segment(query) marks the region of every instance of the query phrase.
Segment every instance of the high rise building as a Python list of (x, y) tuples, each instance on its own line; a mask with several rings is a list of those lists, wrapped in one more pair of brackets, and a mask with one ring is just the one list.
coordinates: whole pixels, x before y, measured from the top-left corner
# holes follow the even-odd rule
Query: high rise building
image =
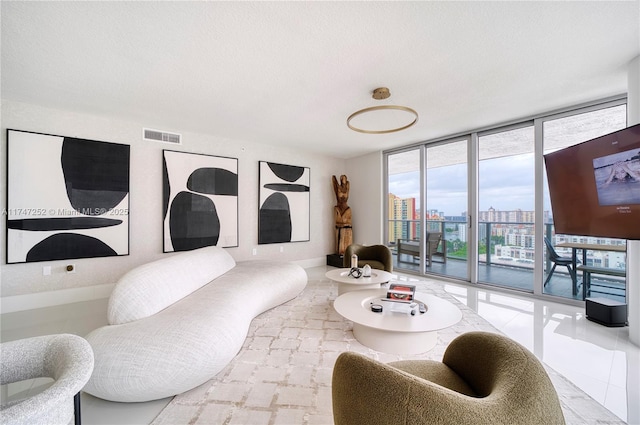
[(419, 225), (416, 220), (419, 218), (416, 209), (416, 202), (415, 198), (406, 198), (404, 199), (389, 193), (389, 242), (394, 243), (399, 239), (414, 239), (418, 237)]

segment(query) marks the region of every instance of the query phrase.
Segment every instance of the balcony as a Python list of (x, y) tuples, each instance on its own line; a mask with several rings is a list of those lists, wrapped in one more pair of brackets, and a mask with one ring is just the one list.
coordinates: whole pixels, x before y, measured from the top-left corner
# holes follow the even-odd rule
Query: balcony
[[(533, 293), (533, 270), (534, 264), (533, 223), (482, 222), (480, 226), (479, 237), (480, 241), (479, 248), (478, 283), (498, 286)], [(426, 227), (431, 231), (442, 232), (447, 243), (446, 262), (435, 262), (426, 269), (426, 273), (467, 280), (466, 243), (459, 239), (461, 225), (466, 231), (466, 223), (462, 222), (429, 220)], [(625, 303), (626, 286), (624, 278), (592, 274), (590, 296), (608, 298)], [(571, 299), (583, 300), (582, 276), (578, 274), (578, 293), (573, 296), (571, 279), (565, 268), (557, 267), (550, 281), (544, 289), (545, 294)], [(399, 259), (396, 249), (396, 241), (389, 244), (394, 257), (394, 268), (420, 273), (419, 258), (402, 253)], [(587, 259), (587, 264), (607, 268), (609, 258), (602, 254), (591, 254)], [(419, 224), (415, 221), (402, 221), (402, 225), (406, 231), (403, 235), (412, 236), (419, 233)], [(545, 234), (552, 235), (552, 225), (548, 223), (545, 227)], [(571, 256), (571, 251), (559, 249), (561, 255)], [(508, 240), (520, 242), (517, 246), (508, 246)], [(544, 269), (549, 271), (552, 264), (545, 260)], [(612, 266), (619, 268), (625, 266), (616, 260)]]

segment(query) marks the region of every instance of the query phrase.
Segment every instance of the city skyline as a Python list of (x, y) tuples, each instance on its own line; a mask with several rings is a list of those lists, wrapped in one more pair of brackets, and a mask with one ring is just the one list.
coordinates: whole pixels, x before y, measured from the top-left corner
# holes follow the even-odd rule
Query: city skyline
[[(494, 158), (480, 162), (479, 175), (479, 211), (488, 211), (490, 207), (502, 211), (513, 211), (517, 210), (534, 211), (534, 193), (533, 154), (524, 154), (508, 157)], [(426, 209), (442, 211), (448, 216), (458, 216), (468, 211), (467, 202), (467, 164), (457, 164), (449, 166), (427, 169), (427, 202)], [(419, 206), (420, 192), (420, 175), (419, 170), (409, 172), (389, 175), (389, 192), (401, 198), (414, 198)], [(547, 189), (544, 193), (544, 210), (551, 212), (551, 205)], [(488, 170), (500, 170), (499, 172)]]
[[(492, 221), (490, 222), (521, 223), (534, 223), (535, 210), (524, 210), (520, 209), (510, 210), (501, 210), (491, 207), (487, 210), (483, 210), (479, 211), (479, 221), (482, 222)], [(414, 198), (402, 198), (392, 193), (389, 193), (389, 199), (395, 198), (402, 202), (405, 207), (414, 206), (411, 216), (414, 218), (404, 217), (397, 217), (397, 205), (390, 208), (393, 212), (390, 218), (406, 220), (418, 219), (422, 216), (420, 209), (415, 207), (416, 203)], [(454, 219), (462, 217), (466, 220), (467, 214), (465, 211), (458, 215), (453, 215), (447, 214), (443, 211), (435, 209), (429, 209), (427, 212), (427, 218), (435, 219), (440, 218), (446, 221), (461, 221)], [(548, 217), (545, 210), (545, 222)], [(401, 207), (400, 211), (404, 210)]]

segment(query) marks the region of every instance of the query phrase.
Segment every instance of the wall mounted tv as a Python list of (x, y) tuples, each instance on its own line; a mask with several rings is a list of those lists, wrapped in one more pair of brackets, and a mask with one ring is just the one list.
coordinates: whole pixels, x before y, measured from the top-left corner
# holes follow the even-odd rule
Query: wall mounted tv
[(544, 155), (556, 234), (580, 235), (640, 240), (640, 124), (566, 148)]

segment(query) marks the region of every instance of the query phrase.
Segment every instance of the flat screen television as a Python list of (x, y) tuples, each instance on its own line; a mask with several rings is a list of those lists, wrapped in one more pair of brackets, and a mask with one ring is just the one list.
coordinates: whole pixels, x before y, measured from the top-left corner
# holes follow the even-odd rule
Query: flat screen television
[(640, 124), (544, 155), (555, 229), (555, 233), (640, 240)]

